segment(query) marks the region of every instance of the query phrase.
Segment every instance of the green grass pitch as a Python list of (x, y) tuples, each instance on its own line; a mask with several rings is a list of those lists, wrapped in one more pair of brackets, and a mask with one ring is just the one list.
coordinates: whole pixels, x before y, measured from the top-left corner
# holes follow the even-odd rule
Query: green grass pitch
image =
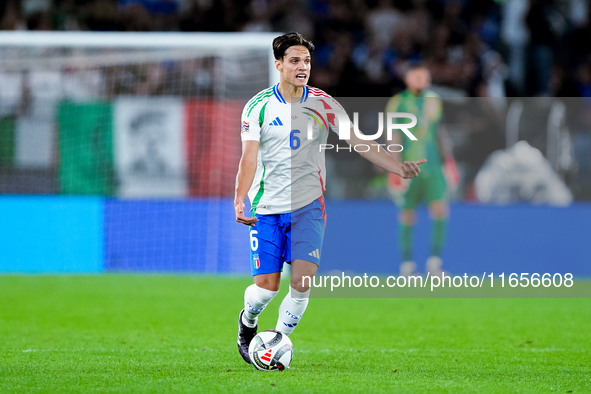
[[(591, 393), (591, 304), (589, 299), (312, 299), (302, 322), (291, 336), (295, 349), (291, 370), (283, 372), (260, 372), (242, 361), (236, 349), (236, 323), (244, 289), (251, 282), (250, 278), (109, 274), (92, 276), (0, 276), (0, 393), (43, 393), (286, 392), (303, 393), (307, 392), (498, 393), (532, 392)], [(259, 329), (273, 328), (277, 317), (277, 309), (284, 294), (283, 290), (259, 319)]]

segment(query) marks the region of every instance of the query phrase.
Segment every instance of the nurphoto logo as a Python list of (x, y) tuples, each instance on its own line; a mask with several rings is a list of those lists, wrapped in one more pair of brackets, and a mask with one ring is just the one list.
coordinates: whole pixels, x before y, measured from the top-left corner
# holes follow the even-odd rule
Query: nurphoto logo
[[(338, 131), (339, 139), (348, 141), (351, 137), (351, 128), (359, 140), (373, 142), (373, 143), (342, 146), (331, 144), (320, 144), (319, 148), (320, 152), (333, 149), (337, 151), (342, 150), (361, 152), (366, 152), (370, 150), (372, 145), (390, 152), (401, 152), (404, 147), (400, 144), (380, 144), (375, 142), (379, 138), (384, 134), (385, 128), (386, 138), (388, 142), (392, 141), (394, 130), (398, 130), (404, 133), (410, 140), (415, 141), (417, 140), (416, 136), (409, 130), (417, 125), (417, 118), (414, 114), (402, 112), (386, 112), (385, 117), (383, 112), (378, 112), (378, 126), (377, 131), (373, 134), (365, 134), (360, 131), (359, 126), (359, 112), (353, 112), (353, 120), (352, 125), (346, 112), (335, 108), (333, 112), (326, 114), (329, 120), (334, 126), (334, 118), (338, 118)], [(313, 128), (315, 123), (322, 127), (326, 122), (322, 115), (317, 112), (313, 115), (308, 113), (307, 136), (309, 140), (313, 140)], [(402, 119), (409, 120), (401, 123), (397, 123)], [(384, 126), (384, 117), (386, 125)]]

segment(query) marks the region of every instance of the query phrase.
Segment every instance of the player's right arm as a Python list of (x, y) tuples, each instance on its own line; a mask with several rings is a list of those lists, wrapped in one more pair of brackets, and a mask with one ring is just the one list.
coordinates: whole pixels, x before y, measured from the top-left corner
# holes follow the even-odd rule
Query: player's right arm
[(258, 163), (258, 153), (260, 141), (262, 120), (264, 117), (264, 111), (266, 106), (264, 97), (266, 90), (253, 97), (245, 106), (241, 118), (242, 123), (241, 130), (242, 154), (236, 179), (236, 183), (234, 204), (236, 221), (252, 227), (259, 220), (255, 217), (247, 217), (244, 212), (245, 208), (244, 201), (248, 192), (252, 185), (255, 177)]
[(255, 217), (247, 217), (244, 212), (245, 208), (244, 201), (254, 179), (257, 167), (257, 162), (259, 145), (259, 141), (247, 140), (242, 142), (242, 154), (237, 175), (234, 205), (235, 211), (236, 221), (252, 227), (259, 220)]

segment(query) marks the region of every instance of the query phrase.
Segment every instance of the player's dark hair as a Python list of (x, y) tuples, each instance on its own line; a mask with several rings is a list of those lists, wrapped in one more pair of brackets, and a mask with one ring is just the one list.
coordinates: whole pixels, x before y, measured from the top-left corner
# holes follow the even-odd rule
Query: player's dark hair
[(273, 40), (273, 50), (274, 56), (276, 60), (282, 60), (288, 48), (292, 46), (300, 45), (306, 47), (311, 54), (315, 48), (314, 44), (310, 41), (305, 39), (300, 33), (294, 32), (290, 32), (278, 37)]
[(405, 71), (405, 73), (419, 69), (424, 69), (428, 70), (428, 68), (426, 64), (422, 61), (420, 61), (416, 60), (418, 61), (413, 61), (409, 62)]

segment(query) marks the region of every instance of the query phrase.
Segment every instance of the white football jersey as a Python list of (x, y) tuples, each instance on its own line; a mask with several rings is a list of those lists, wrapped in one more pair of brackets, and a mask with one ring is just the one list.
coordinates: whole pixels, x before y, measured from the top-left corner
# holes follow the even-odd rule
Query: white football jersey
[(241, 141), (259, 141), (258, 163), (255, 177), (248, 194), (254, 212), (258, 214), (278, 214), (291, 212), (307, 205), (323, 195), (325, 185), (325, 155), (320, 144), (326, 144), (329, 129), (338, 133), (338, 118), (334, 111), (344, 112), (340, 104), (322, 90), (306, 86), (300, 102), (290, 104), (283, 98), (276, 85), (258, 93), (245, 105), (242, 116)]

